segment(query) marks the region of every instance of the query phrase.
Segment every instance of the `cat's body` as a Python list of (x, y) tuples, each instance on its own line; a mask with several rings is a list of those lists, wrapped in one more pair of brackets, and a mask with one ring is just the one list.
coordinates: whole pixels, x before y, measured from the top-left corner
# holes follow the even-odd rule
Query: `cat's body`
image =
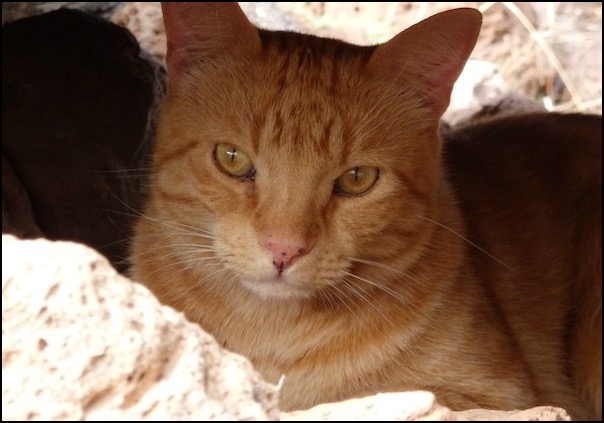
[(565, 407), (576, 417), (598, 418), (601, 408), (601, 118), (542, 114), (484, 123), (448, 134), (443, 152), (437, 123), (447, 104), (450, 89), (474, 43), (481, 22), (474, 11), (456, 11), (413, 28), (381, 47), (358, 47), (296, 34), (257, 32), (234, 5), (163, 6), (169, 44), (170, 86), (160, 125), (148, 206), (139, 222), (133, 246), (133, 273), (166, 303), (180, 309), (230, 349), (249, 357), (268, 380), (276, 382), (285, 374), (280, 405), (289, 410), (378, 392), (424, 389), (434, 392), (441, 402), (455, 409), (484, 408), (510, 409), (549, 404)]

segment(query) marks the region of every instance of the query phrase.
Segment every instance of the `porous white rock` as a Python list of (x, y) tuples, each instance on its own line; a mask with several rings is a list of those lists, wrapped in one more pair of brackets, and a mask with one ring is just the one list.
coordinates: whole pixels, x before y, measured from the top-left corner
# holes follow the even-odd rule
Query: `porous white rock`
[(307, 410), (282, 413), (281, 420), (288, 421), (387, 421), (425, 421), (429, 420), (444, 421), (456, 420), (453, 411), (437, 403), (433, 394), (425, 391), (412, 391), (414, 392), (384, 393), (357, 399), (352, 399), (336, 403), (322, 404)]
[(260, 378), (245, 358), (222, 350), (213, 338), (172, 309), (161, 305), (147, 289), (117, 274), (105, 258), (86, 246), (69, 242), (22, 241), (10, 236), (2, 237), (2, 420), (72, 420), (181, 420), (262, 420), (278, 418), (276, 389)]

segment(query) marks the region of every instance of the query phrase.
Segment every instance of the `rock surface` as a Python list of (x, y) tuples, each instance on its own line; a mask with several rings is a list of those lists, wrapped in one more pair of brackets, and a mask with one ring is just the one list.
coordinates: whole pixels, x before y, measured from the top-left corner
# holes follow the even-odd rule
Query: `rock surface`
[(474, 421), (570, 421), (571, 419), (567, 412), (561, 408), (545, 406), (524, 410), (503, 411), (493, 410), (486, 410), (478, 409), (454, 412), (457, 420)]
[(385, 393), (358, 399), (353, 399), (336, 403), (322, 404), (307, 410), (284, 413), (281, 413), (281, 420), (286, 421), (567, 421), (571, 420), (565, 410), (554, 407), (536, 407), (531, 409), (507, 411), (479, 409), (460, 411), (453, 411), (439, 404), (432, 393), (423, 391), (413, 392)]
[(152, 55), (163, 63), (165, 62), (166, 50), (166, 37), (163, 22), (161, 6), (159, 2), (127, 2), (111, 16), (110, 20), (114, 23), (128, 29), (135, 37), (143, 49)]
[(244, 357), (223, 351), (211, 337), (174, 310), (160, 305), (147, 289), (118, 275), (104, 258), (91, 249), (71, 242), (19, 241), (10, 236), (2, 236), (2, 420), (128, 420), (262, 420), (278, 418), (276, 393), (274, 387), (262, 381)]
[(67, 8), (81, 10), (88, 13), (106, 17), (110, 16), (113, 12), (122, 2), (2, 2), (2, 24), (29, 17), (38, 15), (62, 8)]
[(451, 410), (437, 403), (433, 393), (422, 391), (415, 392), (385, 393), (358, 399), (352, 399), (338, 403), (322, 404), (308, 410), (285, 413), (281, 413), (281, 420), (286, 421), (421, 421), (429, 420), (438, 421), (449, 421), (456, 420), (455, 415)]
[[(91, 246), (102, 252), (118, 267), (127, 254), (125, 242), (129, 235), (132, 217), (137, 211), (153, 136), (154, 120), (163, 92), (163, 74), (160, 67), (142, 53), (136, 41), (126, 29), (78, 11), (65, 9), (13, 22), (2, 27), (2, 150), (30, 201), (37, 227), (50, 239), (74, 240)], [(24, 234), (27, 230), (17, 227), (12, 233)]]

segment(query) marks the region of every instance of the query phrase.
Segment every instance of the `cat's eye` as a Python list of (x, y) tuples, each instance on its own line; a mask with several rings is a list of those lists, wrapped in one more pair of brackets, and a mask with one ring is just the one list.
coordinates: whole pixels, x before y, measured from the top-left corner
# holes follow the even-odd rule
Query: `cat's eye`
[(336, 181), (334, 187), (334, 192), (339, 194), (358, 195), (365, 193), (375, 185), (379, 177), (379, 169), (371, 166), (361, 166), (352, 168), (343, 173)]
[(235, 146), (227, 143), (220, 143), (222, 144), (217, 144), (214, 150), (214, 158), (217, 166), (220, 170), (229, 175), (237, 178), (246, 179), (253, 179), (255, 174), (255, 169), (253, 164), (248, 155)]

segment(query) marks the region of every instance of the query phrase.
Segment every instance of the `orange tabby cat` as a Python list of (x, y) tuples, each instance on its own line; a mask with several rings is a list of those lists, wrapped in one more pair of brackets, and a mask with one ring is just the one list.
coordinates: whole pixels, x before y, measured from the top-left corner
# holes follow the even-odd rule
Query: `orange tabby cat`
[(266, 379), (275, 383), (285, 374), (280, 403), (286, 411), (385, 391), (428, 390), (452, 409), (486, 408), (513, 409), (549, 404), (563, 407), (577, 418), (601, 418), (601, 117), (547, 114), (515, 117), (475, 125), (449, 134), (443, 144), (439, 135), (439, 120), (448, 103), (452, 86), (473, 47), (482, 21), (476, 10), (460, 9), (436, 15), (377, 47), (362, 47), (307, 35), (256, 30), (235, 3), (167, 3), (163, 6), (168, 42), (169, 91), (164, 103), (153, 164), (149, 201), (133, 242), (133, 274), (165, 303), (183, 311), (229, 349), (249, 357)]

